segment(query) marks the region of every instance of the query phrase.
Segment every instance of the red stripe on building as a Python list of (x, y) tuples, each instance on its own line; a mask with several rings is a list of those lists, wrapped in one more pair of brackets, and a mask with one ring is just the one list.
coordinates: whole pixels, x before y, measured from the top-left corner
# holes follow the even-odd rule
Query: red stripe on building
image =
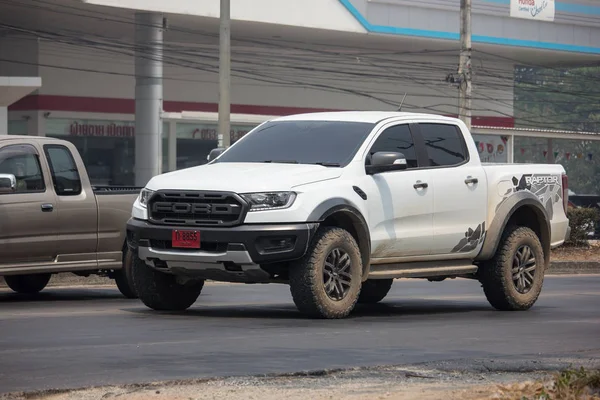
[[(64, 96), (54, 95), (30, 95), (8, 107), (8, 111), (30, 111), (35, 110), (81, 112), (98, 113), (135, 114), (135, 99)], [(237, 104), (231, 104), (231, 113), (266, 115), (286, 115), (302, 113), (330, 111), (346, 111), (344, 110), (298, 107), (268, 106)], [(218, 104), (213, 103), (172, 101), (164, 101), (163, 108), (165, 112), (197, 111), (204, 112), (218, 112)], [(473, 116), (472, 121), (473, 125), (501, 127), (514, 127), (514, 117)]]

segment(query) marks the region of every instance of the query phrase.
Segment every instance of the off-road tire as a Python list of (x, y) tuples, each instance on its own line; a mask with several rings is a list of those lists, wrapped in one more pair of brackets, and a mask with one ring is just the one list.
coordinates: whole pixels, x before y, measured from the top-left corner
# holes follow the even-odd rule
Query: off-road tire
[(379, 302), (385, 298), (391, 288), (393, 283), (393, 279), (370, 279), (362, 283), (361, 291), (358, 299), (358, 303), (363, 304), (374, 304)]
[[(335, 227), (323, 227), (317, 231), (305, 256), (290, 266), (290, 290), (294, 302), (300, 312), (310, 317), (334, 319), (347, 317), (355, 307), (361, 289), (362, 263), (360, 251), (356, 241), (348, 231)], [(351, 265), (349, 266), (350, 284), (346, 294), (341, 300), (335, 300), (329, 297), (325, 289), (324, 274), (325, 261), (334, 249), (340, 249), (349, 256)]]
[(47, 285), (51, 278), (51, 273), (45, 273), (43, 274), (15, 275), (4, 276), (7, 286), (12, 289), (14, 292), (22, 294), (33, 294), (38, 293), (44, 289)]
[(177, 282), (175, 275), (161, 272), (150, 267), (142, 260), (137, 255), (133, 255), (133, 263), (132, 274), (134, 285), (140, 300), (149, 308), (159, 311), (183, 311), (189, 308), (196, 301), (200, 294), (204, 285), (204, 280), (196, 280), (184, 285)]
[[(545, 265), (543, 248), (539, 239), (533, 230), (526, 227), (513, 226), (507, 228), (503, 234), (494, 257), (480, 266), (479, 278), (488, 301), (495, 309), (503, 311), (520, 311), (530, 309), (538, 299), (543, 285)], [(519, 293), (513, 280), (513, 264), (517, 251), (522, 246), (529, 246), (535, 258), (536, 266), (533, 276), (533, 283), (527, 293)]]
[(114, 272), (114, 276), (115, 282), (118, 288), (122, 295), (129, 299), (134, 299), (138, 298), (137, 292), (134, 285), (132, 273), (134, 261), (134, 256), (132, 252), (126, 247), (124, 250), (123, 263), (122, 268)]

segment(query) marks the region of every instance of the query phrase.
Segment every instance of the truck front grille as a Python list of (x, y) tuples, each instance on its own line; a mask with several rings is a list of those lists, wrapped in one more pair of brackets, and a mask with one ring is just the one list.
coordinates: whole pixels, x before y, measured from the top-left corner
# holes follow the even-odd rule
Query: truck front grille
[(241, 223), (247, 210), (247, 204), (237, 194), (226, 192), (180, 191), (157, 191), (148, 202), (148, 209), (149, 219), (151, 223), (166, 225), (205, 226), (233, 226)]

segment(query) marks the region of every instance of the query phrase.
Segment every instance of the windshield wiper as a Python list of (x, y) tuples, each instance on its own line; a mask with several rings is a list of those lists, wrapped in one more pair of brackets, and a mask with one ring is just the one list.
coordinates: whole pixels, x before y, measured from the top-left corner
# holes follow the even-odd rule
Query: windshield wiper
[(317, 162), (313, 164), (321, 165), (327, 167), (340, 167), (341, 165), (342, 164), (331, 162)]
[(294, 160), (266, 160), (261, 162), (266, 163), (283, 163), (298, 164), (298, 161)]

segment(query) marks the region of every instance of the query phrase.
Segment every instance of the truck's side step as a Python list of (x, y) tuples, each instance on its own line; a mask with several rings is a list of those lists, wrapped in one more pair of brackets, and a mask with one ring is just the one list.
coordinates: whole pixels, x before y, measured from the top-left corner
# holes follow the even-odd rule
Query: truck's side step
[(472, 274), (477, 272), (478, 267), (472, 264), (470, 260), (449, 260), (445, 261), (417, 262), (412, 262), (389, 264), (371, 264), (368, 279), (416, 278), (424, 278), (444, 276), (460, 276)]

